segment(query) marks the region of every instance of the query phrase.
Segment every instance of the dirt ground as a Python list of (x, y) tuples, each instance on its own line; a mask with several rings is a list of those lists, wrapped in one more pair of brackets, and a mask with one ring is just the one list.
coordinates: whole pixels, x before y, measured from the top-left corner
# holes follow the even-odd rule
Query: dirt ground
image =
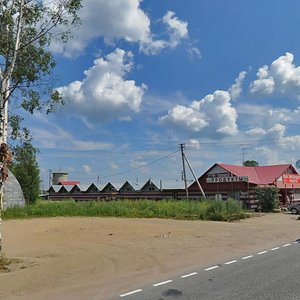
[(10, 272), (0, 274), (0, 299), (44, 300), (53, 299), (106, 299), (140, 287), (147, 283), (154, 283), (170, 276), (194, 270), (216, 263), (222, 263), (226, 259), (232, 259), (271, 247), (277, 246), (300, 238), (300, 221), (297, 216), (285, 213), (267, 214), (233, 223), (152, 219), (90, 218), (58, 218), (4, 221), (2, 225), (4, 250), (5, 256), (14, 260)]

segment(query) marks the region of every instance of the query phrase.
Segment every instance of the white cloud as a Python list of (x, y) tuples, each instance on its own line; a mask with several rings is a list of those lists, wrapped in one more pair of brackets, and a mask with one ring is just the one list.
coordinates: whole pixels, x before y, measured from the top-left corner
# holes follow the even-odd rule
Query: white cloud
[(83, 165), (82, 168), (83, 168), (83, 172), (87, 174), (91, 174), (92, 172), (92, 168), (91, 167), (87, 165)]
[(266, 135), (266, 130), (262, 128), (256, 127), (254, 128), (253, 128), (249, 130), (246, 131), (246, 134), (253, 137), (262, 137)]
[(275, 93), (283, 95), (290, 95), (295, 97), (300, 98), (300, 67), (296, 67), (294, 63), (294, 55), (291, 53), (286, 53), (286, 54), (273, 61), (270, 66), (265, 65), (258, 70), (257, 75), (258, 79), (253, 81), (250, 85), (250, 92), (254, 94), (256, 93), (261, 94), (265, 94), (269, 95)]
[(147, 14), (140, 7), (141, 0), (116, 0), (112, 1), (102, 0), (83, 0), (82, 7), (78, 13), (82, 23), (80, 27), (75, 29), (72, 33), (74, 37), (66, 45), (58, 42), (51, 45), (51, 49), (58, 53), (62, 53), (66, 56), (72, 57), (81, 54), (90, 43), (92, 41), (102, 36), (108, 44), (117, 39), (122, 39), (129, 42), (140, 43), (140, 50), (148, 54), (155, 54), (166, 48), (173, 48), (177, 46), (183, 38), (188, 36), (187, 22), (182, 21), (176, 17), (174, 12), (168, 11), (163, 17), (161, 22), (166, 27), (168, 39), (164, 40), (156, 39), (150, 28), (151, 22)]
[(189, 55), (190, 58), (192, 59), (197, 58), (201, 58), (201, 54), (200, 50), (196, 47), (194, 46), (192, 46), (188, 48), (187, 51)]
[(156, 54), (167, 48), (174, 48), (178, 46), (182, 39), (188, 38), (188, 23), (177, 18), (174, 12), (169, 11), (162, 17), (162, 22), (166, 27), (168, 35), (168, 39), (166, 40), (160, 39), (156, 39), (152, 33), (148, 33), (145, 38), (140, 41), (140, 50), (147, 54)]
[(241, 95), (242, 91), (242, 84), (244, 80), (247, 73), (245, 71), (241, 71), (243, 72), (240, 72), (238, 77), (235, 79), (235, 83), (233, 84), (229, 90), (230, 95), (233, 100), (237, 98)]
[(137, 86), (134, 80), (125, 80), (125, 77), (131, 69), (133, 65), (132, 60), (132, 54), (121, 49), (117, 49), (103, 58), (99, 58), (95, 60), (93, 66), (84, 72), (85, 78), (81, 81), (75, 81), (66, 86), (58, 88), (67, 104), (65, 108), (68, 112), (71, 111), (79, 116), (83, 116), (89, 119), (89, 121), (93, 120), (99, 122), (110, 120), (117, 117), (127, 116), (131, 112), (138, 112), (140, 107), (146, 85)]
[(238, 131), (237, 126), (237, 114), (235, 109), (231, 104), (231, 97), (229, 91), (216, 91), (212, 94), (209, 94), (199, 101), (193, 101), (189, 107), (177, 105), (168, 111), (168, 114), (160, 118), (160, 121), (171, 126), (190, 133), (198, 135), (214, 137), (227, 136), (232, 136), (236, 135)]

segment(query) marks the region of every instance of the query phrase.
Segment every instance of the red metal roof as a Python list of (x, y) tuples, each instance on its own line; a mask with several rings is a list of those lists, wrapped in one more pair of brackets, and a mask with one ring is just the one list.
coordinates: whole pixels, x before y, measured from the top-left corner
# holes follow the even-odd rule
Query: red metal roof
[(61, 181), (57, 184), (62, 185), (73, 185), (80, 184), (80, 182), (78, 181)]
[(244, 166), (232, 165), (219, 163), (215, 165), (218, 165), (231, 173), (236, 176), (248, 176), (249, 178), (249, 182), (252, 183), (260, 185), (271, 184), (275, 182), (277, 178), (281, 176), (284, 173), (291, 167), (293, 171), (297, 174), (297, 173), (291, 164), (276, 165), (266, 166), (258, 166), (254, 167)]

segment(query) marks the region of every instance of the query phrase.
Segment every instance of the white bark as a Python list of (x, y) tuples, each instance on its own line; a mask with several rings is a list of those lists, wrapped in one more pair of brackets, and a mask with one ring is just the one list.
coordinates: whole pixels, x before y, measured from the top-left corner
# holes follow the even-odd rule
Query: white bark
[[(16, 30), (15, 43), (13, 53), (10, 60), (8, 56), (7, 61), (6, 68), (1, 74), (0, 78), (2, 82), (1, 87), (1, 113), (0, 128), (1, 132), (0, 139), (0, 145), (3, 143), (7, 144), (8, 126), (8, 103), (10, 91), (10, 79), (12, 75), (14, 70), (18, 52), (20, 45), (20, 39), (22, 28), (23, 14), (24, 4), (24, 0), (21, 0), (19, 13)], [(2, 258), (2, 244), (3, 246), (2, 237), (2, 214), (4, 206), (4, 197), (3, 183), (3, 179), (0, 173), (1, 178), (0, 181), (0, 261)], [(5, 165), (5, 161), (0, 161), (0, 170), (2, 172)], [(13, 9), (16, 1), (12, 1), (11, 9)], [(9, 29), (8, 25), (7, 27), (8, 31)]]

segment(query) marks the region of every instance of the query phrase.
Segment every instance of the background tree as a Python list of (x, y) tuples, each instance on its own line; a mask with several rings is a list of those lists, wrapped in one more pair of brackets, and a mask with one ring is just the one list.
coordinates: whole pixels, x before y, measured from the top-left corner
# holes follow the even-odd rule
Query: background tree
[(37, 162), (36, 155), (38, 151), (32, 144), (32, 139), (27, 129), (24, 129), (24, 137), (21, 143), (13, 147), (13, 161), (10, 169), (20, 183), (25, 199), (26, 204), (34, 204), (38, 198), (40, 194), (40, 174), (39, 167)]
[(257, 161), (253, 160), (247, 160), (243, 162), (243, 166), (250, 166), (254, 167), (255, 166), (259, 166), (259, 163)]
[[(7, 176), (6, 167), (11, 158), (7, 145), (8, 131), (8, 113), (11, 102), (31, 113), (37, 110), (43, 110), (47, 113), (52, 112), (57, 103), (62, 103), (62, 99), (58, 92), (53, 89), (52, 71), (55, 66), (55, 61), (49, 49), (50, 44), (55, 40), (66, 42), (70, 36), (70, 27), (79, 25), (79, 20), (76, 14), (81, 5), (81, 0), (0, 0), (0, 172), (0, 225), (1, 223), (1, 212), (3, 209), (3, 183)], [(0, 230), (0, 260), (1, 258), (2, 248), (1, 229)], [(15, 122), (22, 120), (16, 117)], [(15, 128), (19, 128), (19, 125), (15, 123)]]

